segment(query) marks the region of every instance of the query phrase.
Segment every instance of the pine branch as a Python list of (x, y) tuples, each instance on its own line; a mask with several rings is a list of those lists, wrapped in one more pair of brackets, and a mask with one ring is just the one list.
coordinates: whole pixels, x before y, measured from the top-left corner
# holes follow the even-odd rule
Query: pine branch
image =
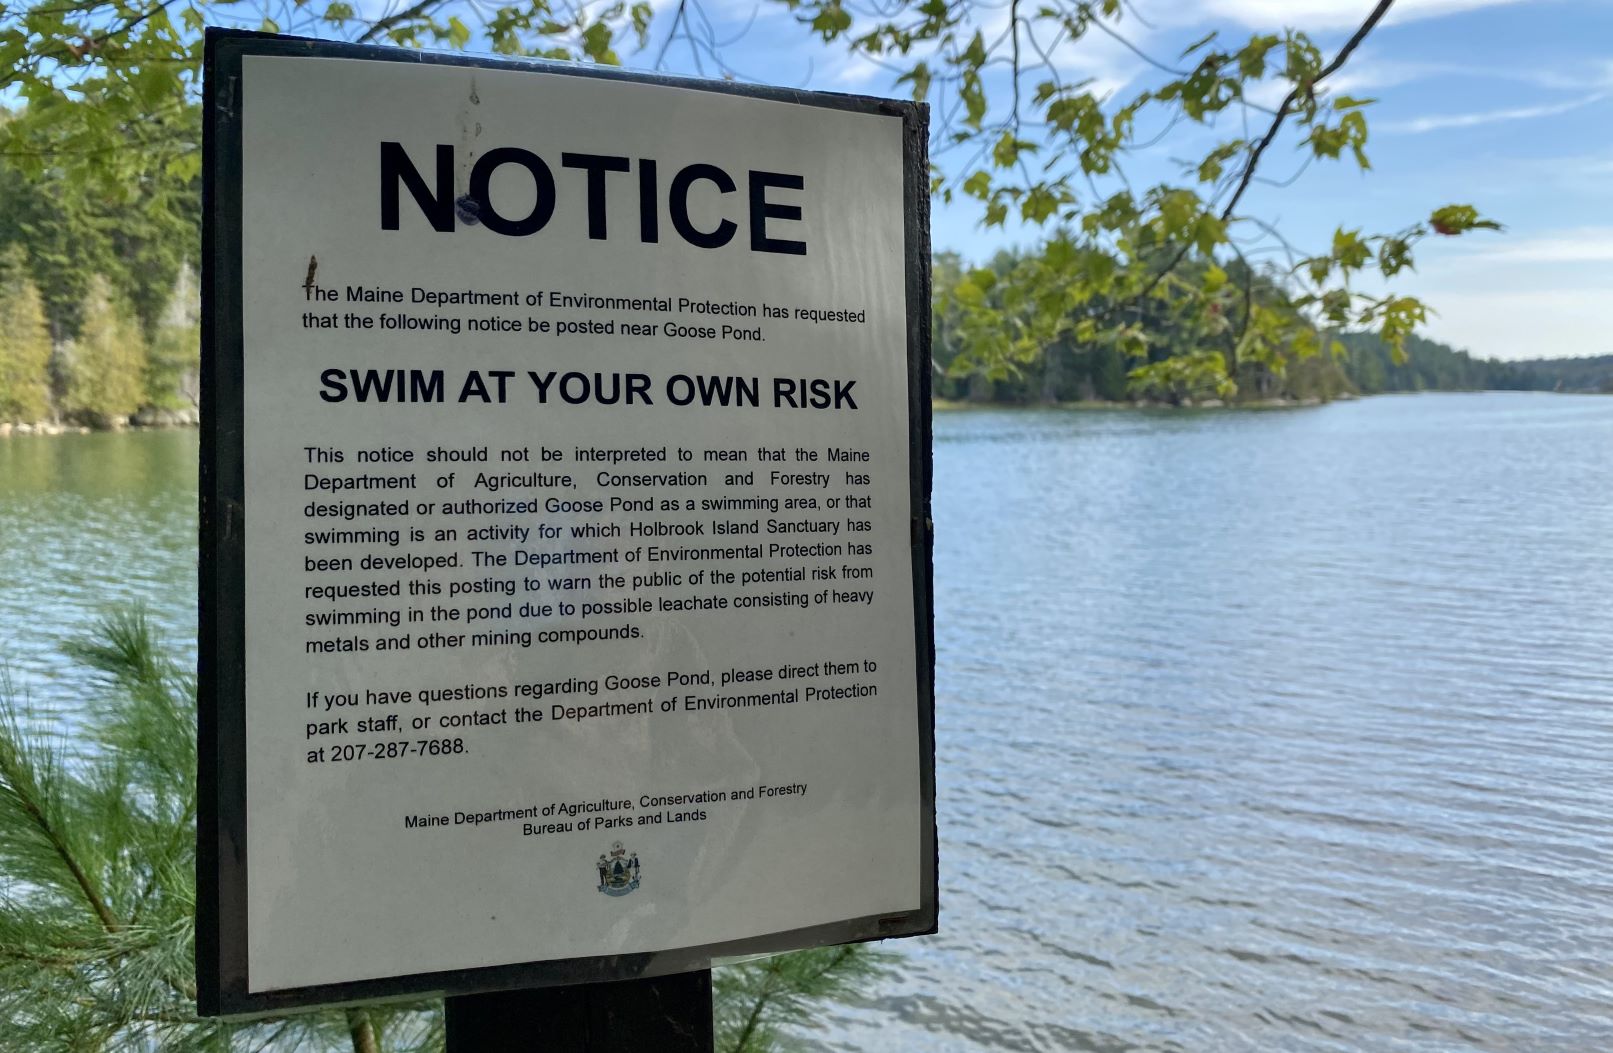
[(767, 972), (768, 985), (764, 987), (763, 993), (756, 998), (747, 1017), (736, 1038), (731, 1053), (746, 1053), (748, 1045), (760, 1022), (763, 1014), (769, 1006), (771, 995), (770, 989), (772, 980), (776, 975), (776, 970), (770, 967)]
[(242, 1025), (226, 1025), (196, 1018), (193, 956), (193, 756), (194, 684), (178, 672), (138, 611), (107, 618), (97, 639), (70, 648), (76, 658), (103, 675), (94, 679), (107, 694), (85, 701), (73, 724), (81, 730), (71, 765), (54, 743), (26, 730), (30, 716), (0, 676), (0, 1051), (162, 1050), (166, 1053), (221, 1053), (229, 1049), (334, 1050), (355, 1042), (359, 1053), (380, 1053), (390, 1045), (387, 1029), (392, 1022), (419, 1053), (441, 1047), (438, 1015), (422, 1005), (362, 1009), (357, 1029), (341, 1011)]
[(873, 980), (883, 973), (886, 956), (865, 946), (853, 944), (796, 952), (723, 969), (717, 975), (717, 1013), (722, 1031), (719, 1047), (726, 1053), (762, 1053), (773, 1048), (783, 1026), (810, 1023), (813, 1008), (821, 1002), (854, 993), (860, 983)]
[(0, 962), (8, 961), (32, 965), (47, 969), (72, 970), (83, 965), (83, 959), (65, 955), (33, 953), (23, 949), (10, 947), (0, 947)]
[[(12, 713), (8, 711), (0, 722), (0, 800), (7, 800), (65, 869), (107, 933), (116, 933), (122, 927), (77, 856), (64, 833), (50, 815), (51, 809), (33, 766), (19, 746), (23, 736)], [(9, 696), (7, 685), (0, 686)]]

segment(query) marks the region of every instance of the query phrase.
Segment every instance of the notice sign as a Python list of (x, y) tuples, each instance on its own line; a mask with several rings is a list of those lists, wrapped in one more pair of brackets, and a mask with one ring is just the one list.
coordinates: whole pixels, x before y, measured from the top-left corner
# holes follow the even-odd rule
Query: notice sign
[(910, 104), (330, 45), (247, 34), (208, 36), (207, 294), (203, 518), (201, 903), (198, 947), (204, 1011), (235, 1013), (378, 995), (567, 983), (705, 967), (714, 956), (933, 931), (936, 913), (928, 505), (928, 251), (924, 113)]

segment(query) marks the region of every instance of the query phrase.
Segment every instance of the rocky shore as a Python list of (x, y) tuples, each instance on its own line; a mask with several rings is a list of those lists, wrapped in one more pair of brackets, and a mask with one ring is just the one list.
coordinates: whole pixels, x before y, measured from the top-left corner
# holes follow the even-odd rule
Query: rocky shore
[(11, 436), (38, 435), (86, 434), (96, 431), (113, 431), (129, 429), (196, 427), (199, 423), (199, 410), (195, 408), (163, 409), (146, 407), (129, 417), (116, 417), (97, 422), (94, 427), (82, 423), (55, 421), (42, 421), (27, 423), (0, 421), (0, 440)]
[(1321, 406), (1330, 401), (1353, 401), (1361, 396), (1345, 391), (1328, 400), (1319, 397), (1242, 399), (1224, 400), (1216, 398), (1184, 399), (1178, 402), (1151, 400), (1106, 401), (1100, 400), (1018, 403), (987, 401), (932, 399), (932, 409), (939, 411), (978, 408), (1017, 408), (1086, 410), (1191, 409), (1285, 409)]

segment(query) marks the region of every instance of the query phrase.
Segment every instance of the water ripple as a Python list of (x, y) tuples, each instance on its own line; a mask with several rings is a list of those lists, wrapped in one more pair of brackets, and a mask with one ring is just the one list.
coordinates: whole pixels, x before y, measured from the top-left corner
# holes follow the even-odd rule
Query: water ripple
[[(1011, 412), (944, 413), (936, 419), (937, 750), (942, 863), (941, 932), (901, 944), (897, 972), (858, 1000), (830, 1008), (809, 1041), (820, 1050), (937, 1053), (1050, 1050), (1170, 1053), (1494, 1050), (1571, 1053), (1606, 1047), (1613, 1032), (1613, 782), (1613, 672), (1605, 653), (1613, 626), (1613, 399), (1487, 394), (1377, 399), (1298, 412), (1215, 414)], [(111, 603), (142, 598), (183, 643), (194, 636), (195, 435), (178, 433), (0, 441), (0, 643), (34, 698), (59, 704), (80, 688), (58, 647)]]

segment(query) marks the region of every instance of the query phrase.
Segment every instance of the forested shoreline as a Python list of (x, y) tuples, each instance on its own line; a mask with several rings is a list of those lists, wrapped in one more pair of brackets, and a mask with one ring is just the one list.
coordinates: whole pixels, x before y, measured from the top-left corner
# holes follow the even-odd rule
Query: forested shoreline
[(1338, 336), (1347, 353), (1339, 359), (1319, 358), (1302, 364), (1254, 396), (1224, 400), (1212, 397), (1171, 401), (1136, 396), (1128, 387), (1128, 363), (1112, 349), (1053, 347), (1035, 366), (1010, 377), (948, 376), (938, 356), (934, 391), (938, 400), (959, 404), (1046, 405), (1079, 404), (1114, 405), (1248, 406), (1315, 403), (1368, 395), (1426, 392), (1524, 391), (1613, 394), (1613, 356), (1506, 361), (1478, 358), (1439, 342), (1413, 336), (1408, 339), (1406, 360), (1398, 362), (1387, 347), (1372, 334), (1349, 333)]
[[(1260, 308), (1293, 309), (1279, 271), (1214, 276), (1229, 290), (1212, 326), (1176, 310), (1169, 289), (1133, 310), (1146, 340), (1128, 347), (1113, 342), (1079, 341), (1080, 319), (1110, 312), (1112, 305), (1087, 301), (1070, 309), (1073, 321), (1065, 336), (1005, 368), (986, 372), (973, 367), (981, 357), (979, 343), (995, 338), (966, 325), (967, 306), (939, 293), (932, 313), (936, 397), (946, 402), (1019, 405), (1087, 404), (1185, 406), (1312, 404), (1353, 396), (1408, 392), (1502, 390), (1613, 393), (1613, 356), (1505, 361), (1482, 358), (1411, 333), (1400, 355), (1374, 332), (1319, 332), (1293, 355), (1239, 356), (1235, 350)], [(935, 259), (935, 288), (945, 291), (964, 279), (1011, 317), (1011, 282), (993, 282), (993, 275), (1005, 278), (1018, 268), (1043, 262), (1034, 254), (1002, 252), (972, 273), (958, 257), (940, 253)], [(1233, 360), (1227, 371), (1234, 381), (1230, 392), (1194, 370), (1192, 363), (1204, 355), (1223, 355)], [(1192, 268), (1201, 281), (1215, 268), (1201, 261)]]
[(0, 432), (68, 427), (113, 428), (128, 424), (195, 423), (200, 349), (199, 292), (195, 263), (200, 244), (200, 181), (182, 167), (138, 178), (123, 187), (63, 178), (52, 166), (33, 174), (0, 156)]
[[(1057, 266), (1057, 237), (1036, 253), (1000, 252), (984, 266), (971, 269), (956, 254), (934, 257), (934, 394), (945, 401), (996, 404), (1090, 404), (1200, 406), (1314, 403), (1356, 395), (1411, 391), (1526, 390), (1613, 392), (1613, 357), (1513, 362), (1482, 359), (1412, 334), (1400, 355), (1375, 334), (1316, 330), (1285, 337), (1282, 353), (1246, 353), (1263, 319), (1298, 310), (1280, 271), (1192, 259), (1181, 265), (1193, 290), (1214, 289), (1208, 315), (1182, 309), (1187, 293), (1166, 283), (1151, 297), (1124, 305), (1135, 340), (1090, 339), (1091, 322), (1117, 313), (1099, 298), (1073, 299), (1060, 335), (1049, 344), (1014, 333), (1016, 269)], [(200, 181), (188, 165), (148, 171), (128, 187), (63, 179), (51, 168), (36, 170), (0, 158), (0, 432), (196, 423), (198, 393), (199, 297), (194, 259), (200, 244)], [(987, 326), (972, 321), (989, 307)]]

